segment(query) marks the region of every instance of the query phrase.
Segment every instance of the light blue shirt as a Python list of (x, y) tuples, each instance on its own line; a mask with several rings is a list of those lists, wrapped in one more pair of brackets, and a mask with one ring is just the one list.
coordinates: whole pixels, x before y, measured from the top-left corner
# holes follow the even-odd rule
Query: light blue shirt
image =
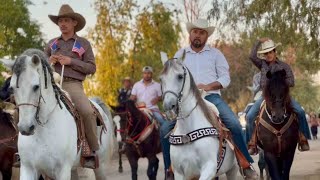
[[(182, 57), (183, 51), (186, 51), (184, 62), (185, 66), (189, 69), (194, 79), (196, 84), (200, 84), (201, 83), (206, 85), (217, 81), (221, 84), (223, 88), (226, 88), (230, 83), (229, 66), (224, 56), (218, 49), (210, 47), (206, 44), (205, 47), (198, 53), (192, 50), (190, 46), (189, 47), (180, 49), (175, 55), (175, 58), (179, 58)], [(206, 92), (209, 94), (221, 94), (219, 90), (213, 90)]]

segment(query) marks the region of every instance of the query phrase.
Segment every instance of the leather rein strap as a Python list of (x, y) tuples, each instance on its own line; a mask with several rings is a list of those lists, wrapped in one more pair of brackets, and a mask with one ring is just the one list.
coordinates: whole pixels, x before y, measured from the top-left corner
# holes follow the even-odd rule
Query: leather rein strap
[[(281, 152), (281, 145), (282, 139), (281, 141), (282, 136), (288, 129), (291, 125), (293, 121), (295, 118), (295, 114), (293, 113), (291, 113), (290, 117), (287, 123), (279, 130), (276, 129), (262, 118), (262, 113), (263, 115), (264, 110), (261, 110), (259, 117), (259, 123), (264, 127), (274, 134), (276, 135), (278, 144), (278, 154), (282, 153)], [(264, 104), (262, 109), (266, 109), (266, 104)]]

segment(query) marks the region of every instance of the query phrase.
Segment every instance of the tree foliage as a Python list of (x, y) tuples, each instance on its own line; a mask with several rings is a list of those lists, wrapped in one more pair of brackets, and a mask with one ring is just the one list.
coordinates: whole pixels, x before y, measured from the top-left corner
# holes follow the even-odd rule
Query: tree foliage
[(96, 54), (97, 72), (85, 85), (87, 92), (92, 95), (97, 95), (103, 98), (109, 105), (116, 105), (117, 90), (121, 85), (121, 79), (127, 76), (131, 76), (136, 81), (140, 79), (142, 67), (146, 65), (152, 66), (155, 70), (154, 77), (157, 78), (162, 67), (160, 56), (160, 51), (165, 51), (172, 57), (178, 48), (179, 35), (180, 29), (176, 19), (175, 12), (167, 8), (161, 3), (154, 3), (152, 2), (141, 10), (133, 0), (118, 1), (116, 0), (96, 0), (95, 5), (98, 12), (97, 23), (95, 27), (90, 33), (89, 38), (94, 42), (94, 46), (96, 50)]
[[(320, 9), (320, 5), (318, 0), (304, 0), (300, 1), (290, 0), (276, 0), (271, 2), (266, 0), (240, 0), (230, 1), (214, 0), (212, 8), (209, 12), (209, 18), (219, 21), (224, 30), (228, 28), (228, 31), (222, 31), (223, 37), (233, 37), (226, 40), (230, 43), (239, 43), (244, 47), (249, 47), (242, 54), (246, 54), (257, 39), (263, 37), (268, 37), (272, 39), (276, 42), (279, 42), (283, 45), (277, 48), (279, 58), (290, 64), (294, 71), (296, 78), (296, 85), (292, 93), (295, 98), (299, 100), (302, 105), (310, 110), (315, 109), (319, 107), (313, 105), (319, 102), (317, 91), (310, 81), (310, 76), (318, 71), (320, 67), (320, 45), (319, 41)], [(251, 72), (250, 69), (255, 67), (251, 66), (246, 66), (244, 72)], [(310, 93), (299, 92), (305, 90), (303, 89), (315, 89)], [(245, 81), (242, 81), (242, 86), (246, 86)], [(235, 78), (231, 81), (237, 81)], [(313, 102), (309, 101), (313, 98)], [(238, 96), (236, 94), (234, 98)]]
[(34, 21), (30, 20), (30, 14), (28, 10), (27, 6), (32, 4), (29, 0), (7, 0), (0, 3), (0, 23), (1, 21), (0, 28), (0, 57), (6, 56), (10, 56), (12, 58), (17, 55), (21, 54), (25, 49), (30, 48), (38, 48), (42, 49), (43, 45), (42, 35), (40, 31), (40, 26)]
[[(34, 48), (43, 49), (44, 42), (42, 38), (42, 35), (40, 31), (40, 27), (36, 22), (31, 20), (29, 11), (27, 7), (33, 4), (28, 0), (7, 0), (5, 1), (1, 1), (0, 6), (0, 57), (7, 56), (12, 59), (16, 56), (22, 53), (25, 49), (30, 48)], [(0, 67), (0, 71), (3, 71), (5, 69), (2, 67)], [(4, 81), (3, 80), (1, 75), (0, 82)]]

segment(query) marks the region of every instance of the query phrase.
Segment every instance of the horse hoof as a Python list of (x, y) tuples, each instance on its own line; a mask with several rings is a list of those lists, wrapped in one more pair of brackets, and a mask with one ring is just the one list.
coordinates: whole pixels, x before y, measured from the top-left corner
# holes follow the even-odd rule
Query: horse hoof
[(123, 172), (123, 168), (121, 167), (119, 167), (118, 170), (119, 173), (122, 173)]

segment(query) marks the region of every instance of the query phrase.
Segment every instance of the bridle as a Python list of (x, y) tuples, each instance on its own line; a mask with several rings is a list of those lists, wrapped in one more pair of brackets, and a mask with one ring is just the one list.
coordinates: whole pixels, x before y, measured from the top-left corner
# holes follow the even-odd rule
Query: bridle
[[(288, 117), (287, 114), (287, 109), (286, 107), (287, 106), (283, 107), (284, 108), (284, 112), (282, 121), (278, 122), (273, 121), (273, 119), (267, 108), (267, 102), (266, 105), (264, 109), (267, 115), (271, 122), (272, 123), (276, 125), (280, 125), (280, 124), (284, 123), (285, 119)], [(284, 101), (282, 99), (277, 99), (279, 100), (272, 101), (275, 103)]]
[[(198, 103), (197, 101), (196, 105), (193, 108), (186, 116), (182, 117), (181, 116), (181, 107), (183, 92), (185, 84), (187, 72), (188, 70), (186, 69), (188, 68), (183, 65), (182, 66), (184, 72), (183, 73), (183, 83), (181, 89), (178, 94), (170, 90), (165, 91), (162, 96), (162, 99), (164, 99), (165, 95), (169, 93), (174, 95), (177, 99), (177, 104), (176, 102), (177, 106), (176, 110), (175, 114), (176, 112), (176, 117), (175, 119), (177, 120), (184, 119), (190, 116), (194, 109), (197, 107)], [(161, 88), (162, 92), (163, 91), (162, 89), (162, 85)]]

